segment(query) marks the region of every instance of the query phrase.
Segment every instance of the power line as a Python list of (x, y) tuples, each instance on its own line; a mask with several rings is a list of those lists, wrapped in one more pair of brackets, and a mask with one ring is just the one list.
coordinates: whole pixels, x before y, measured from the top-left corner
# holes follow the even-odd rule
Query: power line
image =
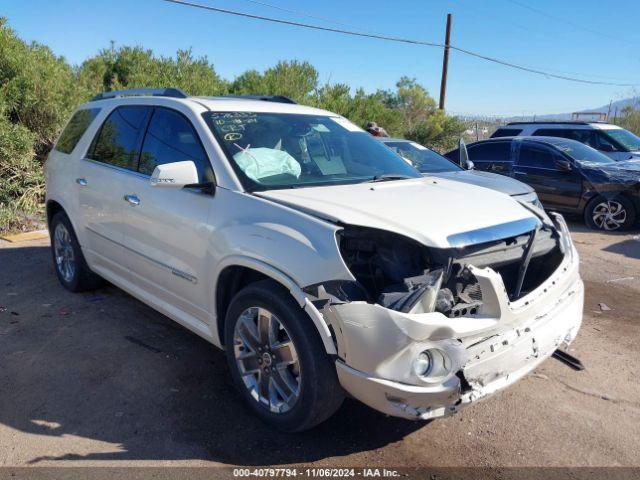
[[(558, 69), (546, 67), (542, 67), (531, 65), (522, 65), (529, 68), (538, 69), (563, 74), (568, 74), (573, 76), (597, 78), (601, 79), (610, 80), (626, 81), (624, 78), (607, 75), (585, 74), (587, 73), (568, 70)], [(486, 9), (482, 9), (474, 6), (473, 4), (463, 3), (463, 0), (450, 0), (457, 4), (463, 10), (457, 14), (466, 16), (466, 10), (468, 9), (482, 14), (486, 13)], [(501, 28), (508, 27), (515, 27), (518, 29), (531, 33), (531, 26), (527, 26), (517, 23), (510, 19), (507, 23), (495, 21), (491, 16), (489, 20), (494, 20), (494, 23), (500, 23)], [(523, 7), (532, 9), (532, 7), (521, 5)], [(248, 2), (253, 0), (244, 0)]]
[(339, 25), (345, 27), (353, 28), (369, 33), (380, 34), (380, 32), (377, 32), (363, 29), (359, 26), (354, 25), (352, 24), (344, 23), (325, 17), (313, 15), (308, 13), (297, 10), (290, 9), (276, 5), (257, 0), (243, 0), (246, 2), (278, 10), (284, 12), (299, 16), (305, 17), (317, 20), (328, 22), (332, 24)]
[(522, 8), (529, 10), (547, 18), (555, 20), (559, 22), (564, 23), (577, 29), (618, 41), (621, 41), (628, 44), (625, 40), (611, 35), (607, 33), (589, 28), (581, 25), (572, 21), (556, 16), (538, 8), (528, 5), (517, 0), (506, 0), (509, 2)]
[[(243, 1), (281, 11), (295, 15), (314, 19), (328, 22), (334, 24), (353, 28), (365, 32), (380, 35), (384, 35), (379, 32), (369, 30), (353, 24), (343, 23), (330, 18), (318, 16), (298, 10), (293, 10), (269, 3), (257, 0), (243, 0)], [(587, 74), (580, 72), (566, 70), (541, 67), (530, 65), (520, 65), (528, 68), (548, 71), (553, 73), (566, 74), (574, 76), (596, 78), (612, 80), (626, 81), (619, 77), (615, 77), (603, 75)], [(468, 8), (481, 13), (485, 11), (467, 4), (463, 4), (461, 0), (452, 0), (463, 8)], [(508, 26), (516, 26), (522, 30), (530, 32), (531, 28), (509, 21)], [(523, 7), (529, 8), (523, 4)]]
[(212, 11), (260, 20), (317, 30), (343, 34), (398, 42), (419, 45), (423, 45), (435, 47), (444, 47), (444, 44), (440, 43), (421, 41), (385, 35), (345, 30), (341, 29), (310, 24), (263, 16), (205, 5), (183, 0), (161, 0), (167, 2)]
[[(204, 5), (184, 0), (161, 0), (165, 2), (221, 13), (292, 26), (347, 35), (395, 42), (407, 44), (444, 48), (445, 44), (404, 38), (394, 36), (352, 31), (336, 28), (298, 22), (252, 14), (243, 12)], [(466, 55), (519, 70), (544, 76), (548, 78), (553, 78), (585, 84), (614, 86), (621, 87), (635, 87), (640, 85), (637, 83), (619, 83), (590, 80), (556, 74), (538, 69), (527, 67), (451, 45), (449, 49), (457, 51)]]

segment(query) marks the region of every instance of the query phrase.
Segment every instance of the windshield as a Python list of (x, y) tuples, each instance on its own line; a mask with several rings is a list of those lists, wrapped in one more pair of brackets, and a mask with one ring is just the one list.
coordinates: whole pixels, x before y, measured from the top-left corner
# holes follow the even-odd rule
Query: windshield
[(586, 145), (576, 141), (569, 141), (560, 139), (556, 140), (549, 140), (548, 143), (552, 144), (579, 163), (586, 166), (593, 165), (606, 165), (615, 164), (616, 162), (609, 157)]
[(439, 154), (421, 145), (414, 142), (409, 142), (385, 141), (384, 143), (399, 155), (411, 162), (414, 167), (418, 169), (421, 173), (435, 173), (459, 171), (463, 169)]
[(601, 131), (606, 135), (616, 141), (624, 147), (629, 151), (640, 151), (640, 138), (632, 133), (624, 129), (609, 129)]
[(275, 113), (237, 112), (208, 112), (203, 115), (237, 174), (248, 191), (311, 186), (332, 185), (387, 180), (399, 178), (420, 178), (419, 172), (371, 136), (341, 117)]

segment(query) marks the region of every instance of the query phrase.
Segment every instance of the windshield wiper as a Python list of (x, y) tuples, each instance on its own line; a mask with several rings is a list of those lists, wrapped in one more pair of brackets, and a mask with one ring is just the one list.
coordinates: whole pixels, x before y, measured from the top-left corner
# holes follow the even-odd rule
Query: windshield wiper
[(387, 181), (408, 179), (417, 178), (408, 175), (398, 174), (383, 174), (381, 175), (376, 175), (371, 179), (364, 182), (365, 183), (374, 183)]

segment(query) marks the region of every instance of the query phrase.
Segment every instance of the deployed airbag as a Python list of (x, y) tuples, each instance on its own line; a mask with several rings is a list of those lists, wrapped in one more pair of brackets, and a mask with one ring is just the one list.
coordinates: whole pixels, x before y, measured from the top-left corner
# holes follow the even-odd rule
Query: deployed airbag
[(301, 168), (299, 163), (289, 154), (286, 151), (260, 147), (258, 148), (251, 148), (249, 147), (239, 152), (234, 155), (234, 160), (248, 177), (258, 182), (262, 179), (277, 175), (288, 174), (298, 178), (301, 173)]

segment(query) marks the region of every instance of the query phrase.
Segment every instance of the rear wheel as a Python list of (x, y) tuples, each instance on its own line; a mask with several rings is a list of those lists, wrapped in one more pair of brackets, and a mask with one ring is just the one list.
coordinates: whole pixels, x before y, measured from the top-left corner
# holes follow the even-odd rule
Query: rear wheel
[(250, 285), (239, 292), (232, 301), (227, 313), (225, 327), (225, 339), (227, 356), (233, 378), (245, 402), (254, 413), (267, 423), (283, 431), (301, 431), (311, 428), (330, 417), (342, 403), (344, 393), (338, 381), (334, 364), (326, 353), (315, 327), (304, 311), (293, 300), (288, 291), (274, 281), (264, 280)]
[(609, 199), (601, 196), (597, 196), (588, 203), (584, 213), (585, 222), (590, 228), (608, 231), (624, 230), (629, 228), (635, 223), (636, 217), (635, 209), (632, 203), (624, 197), (620, 196)]
[(70, 221), (64, 212), (59, 212), (54, 215), (49, 226), (51, 238), (51, 248), (55, 272), (61, 284), (67, 289), (74, 292), (93, 290), (99, 287), (103, 284), (103, 279), (90, 270), (86, 262), (83, 254)]

